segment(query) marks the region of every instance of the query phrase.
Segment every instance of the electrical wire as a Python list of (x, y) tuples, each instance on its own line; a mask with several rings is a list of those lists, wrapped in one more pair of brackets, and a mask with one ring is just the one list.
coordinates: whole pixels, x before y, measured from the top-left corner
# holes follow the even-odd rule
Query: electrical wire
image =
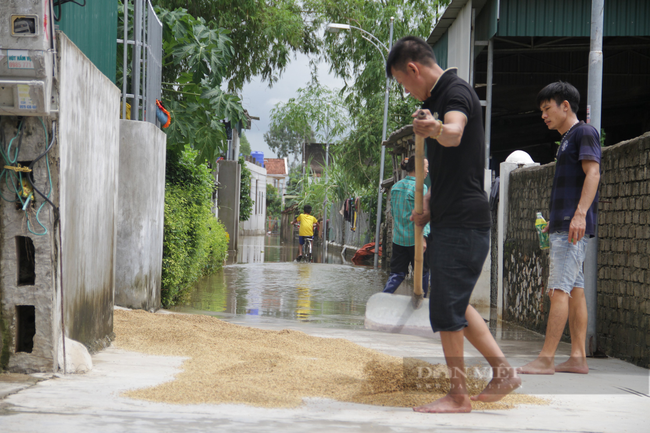
[[(54, 0), (52, 9), (55, 21), (60, 21), (61, 15), (61, 6), (67, 3), (73, 3), (81, 7), (85, 7), (86, 5), (86, 0), (83, 0), (83, 4), (79, 3), (78, 1), (72, 0)], [(54, 7), (58, 7), (59, 11), (58, 16), (55, 11)]]
[[(15, 136), (10, 141), (6, 151), (4, 148), (4, 134), (2, 135), (3, 139), (2, 145), (0, 147), (0, 152), (5, 163), (1, 172), (0, 173), (0, 184), (4, 178), (4, 180), (10, 192), (12, 189), (19, 197), (18, 188), (15, 183), (18, 178), (17, 173), (4, 167), (9, 166), (15, 166), (17, 160), (23, 133), (24, 120), (21, 119)], [(19, 138), (19, 142), (14, 155), (10, 156), (11, 152), (11, 148), (16, 138)], [(0, 189), (0, 197), (7, 202), (16, 202), (20, 199), (16, 198), (12, 200), (5, 198)]]
[[(55, 225), (59, 217), (59, 210), (56, 206), (50, 199), (53, 189), (51, 171), (49, 163), (49, 158), (46, 158), (46, 165), (48, 174), (49, 188), (47, 194), (42, 193), (35, 185), (33, 174), (33, 168), (38, 161), (47, 155), (53, 146), (56, 135), (55, 132), (55, 123), (52, 124), (52, 139), (46, 147), (45, 151), (31, 162), (26, 169), (25, 175), (17, 163), (24, 133), (26, 120), (21, 119), (16, 134), (10, 141), (6, 149), (4, 147), (4, 134), (2, 134), (2, 141), (0, 144), (0, 153), (5, 163), (0, 174), (0, 183), (4, 180), (9, 190), (15, 192), (15, 199), (7, 199), (0, 190), (0, 197), (7, 202), (20, 203), (20, 207), (24, 210), (27, 221), (27, 228), (33, 234), (39, 236), (46, 235), (48, 231), (44, 224), (41, 222), (40, 213), (47, 202), (53, 207), (55, 217), (54, 221)], [(44, 230), (40, 233), (33, 231), (29, 215), (29, 204), (34, 202), (34, 193), (38, 194), (45, 200), (39, 207), (35, 214), (36, 221)], [(46, 126), (42, 118), (39, 118), (45, 134), (45, 143), (48, 143), (49, 138)], [(31, 186), (31, 191), (26, 189), (23, 179)], [(16, 147), (12, 151), (13, 143), (18, 139)]]
[[(42, 236), (48, 234), (47, 226), (46, 228), (40, 220), (39, 215), (46, 203), (48, 203), (53, 207), (56, 221), (58, 218), (58, 209), (49, 198), (52, 192), (52, 183), (51, 172), (49, 164), (49, 158), (46, 158), (46, 165), (48, 174), (49, 188), (47, 196), (38, 190), (34, 184), (33, 177), (33, 170), (27, 173), (26, 178), (33, 190), (43, 197), (46, 200), (41, 204), (36, 212), (35, 217), (36, 221), (43, 229), (42, 233), (33, 232), (27, 211), (26, 210), (27, 222), (27, 227), (30, 232), (31, 233), (38, 236)], [(33, 169), (35, 163), (46, 155), (52, 147), (56, 136), (55, 131), (54, 122), (52, 128), (52, 140), (46, 148), (45, 152), (37, 157), (37, 158), (30, 163), (29, 168)], [(48, 143), (48, 133), (43, 119), (39, 117), (42, 126), (45, 134), (45, 142)]]

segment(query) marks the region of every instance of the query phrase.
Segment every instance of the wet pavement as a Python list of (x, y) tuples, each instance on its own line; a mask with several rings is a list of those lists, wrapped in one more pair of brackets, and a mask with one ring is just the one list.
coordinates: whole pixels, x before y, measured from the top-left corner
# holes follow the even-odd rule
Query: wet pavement
[[(128, 399), (119, 395), (125, 390), (154, 385), (171, 380), (180, 370), (183, 358), (145, 355), (110, 347), (93, 356), (94, 370), (84, 375), (33, 375), (0, 380), (0, 432), (30, 432), (67, 433), (71, 431), (122, 432), (212, 431), (219, 432), (402, 432), (419, 431), (452, 432), (635, 432), (646, 431), (650, 415), (650, 381), (647, 370), (616, 359), (589, 359), (590, 373), (585, 375), (524, 376), (521, 392), (548, 399), (548, 405), (523, 405), (508, 411), (475, 411), (470, 414), (420, 414), (405, 408), (383, 407), (307, 398), (302, 406), (292, 409), (257, 408), (244, 405), (173, 405)], [(274, 236), (246, 239), (238, 259), (241, 263), (224, 267), (223, 272), (203, 279), (197, 284), (187, 304), (176, 308), (177, 312), (209, 314), (236, 324), (270, 330), (293, 329), (324, 338), (343, 338), (390, 355), (421, 358), (441, 363), (444, 357), (439, 340), (409, 335), (380, 333), (363, 329), (365, 302), (374, 293), (382, 289), (387, 274), (370, 268), (348, 264), (334, 254), (311, 264), (286, 262), (297, 255), (296, 245), (282, 245)], [(491, 319), (489, 324), (503, 351), (514, 366), (523, 365), (539, 353), (544, 336)], [(569, 353), (570, 345), (561, 342), (557, 362), (565, 360)], [(480, 358), (475, 349), (466, 343), (465, 356), (472, 361)]]

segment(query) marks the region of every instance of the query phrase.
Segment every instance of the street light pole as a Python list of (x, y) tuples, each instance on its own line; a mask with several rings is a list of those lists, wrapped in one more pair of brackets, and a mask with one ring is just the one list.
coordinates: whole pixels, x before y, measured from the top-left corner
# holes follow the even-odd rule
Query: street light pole
[[(387, 126), (387, 121), (390, 86), (390, 80), (387, 76), (385, 90), (385, 97), (382, 138), (380, 166), (380, 175), (378, 189), (378, 199), (376, 225), (375, 240), (374, 269), (378, 269), (378, 263), (380, 239), (379, 238), (380, 234), (382, 203), (382, 185), (384, 173), (385, 157), (385, 149), (382, 143), (386, 140)], [(392, 47), (394, 17), (390, 17), (390, 22), (389, 47), (387, 47), (377, 38), (370, 33), (358, 27), (345, 24), (330, 23), (327, 27), (329, 31), (334, 31), (355, 29), (374, 39), (370, 39), (362, 34), (362, 37), (368, 41), (379, 50), (386, 65), (386, 58), (380, 46), (388, 53)]]
[(324, 250), (323, 263), (327, 263), (327, 257), (328, 247), (327, 240), (328, 220), (327, 222), (328, 216), (329, 205), (328, 200), (328, 190), (327, 192), (328, 184), (328, 176), (329, 166), (328, 162), (329, 156), (329, 136), (326, 145), (326, 150), (325, 173), (325, 189), (326, 187), (325, 196), (324, 208), (323, 229), (323, 238)]
[[(380, 173), (378, 189), (378, 195), (377, 216), (376, 221), (375, 244), (374, 269), (378, 269), (378, 262), (380, 242), (380, 233), (382, 204), (382, 185), (384, 173), (385, 157), (385, 148), (382, 143), (386, 140), (387, 128), (387, 119), (389, 99), (390, 84), (390, 80), (387, 76), (386, 82), (385, 99), (383, 122), (382, 141), (381, 148), (380, 169)], [(392, 48), (393, 28), (394, 17), (391, 17), (390, 25), (389, 50)]]

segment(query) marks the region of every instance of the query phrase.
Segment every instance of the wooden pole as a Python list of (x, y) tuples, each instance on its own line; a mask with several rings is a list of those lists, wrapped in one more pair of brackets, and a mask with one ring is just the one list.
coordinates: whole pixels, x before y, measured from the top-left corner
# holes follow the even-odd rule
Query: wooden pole
[[(423, 187), (425, 174), (424, 173), (424, 137), (415, 135), (415, 172), (416, 176), (415, 197), (415, 212), (419, 214), (423, 214)], [(422, 278), (423, 272), (423, 227), (419, 226), (415, 223), (415, 230), (414, 234), (415, 238), (414, 265), (414, 297), (423, 298)], [(418, 115), (418, 119), (423, 119), (427, 117), (424, 112), (420, 111)]]

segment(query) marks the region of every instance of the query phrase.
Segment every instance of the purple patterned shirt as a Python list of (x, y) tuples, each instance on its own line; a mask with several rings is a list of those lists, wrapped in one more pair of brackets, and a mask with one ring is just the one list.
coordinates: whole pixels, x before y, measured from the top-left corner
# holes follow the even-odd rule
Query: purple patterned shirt
[[(581, 161), (586, 160), (601, 162), (601, 151), (599, 135), (595, 128), (581, 121), (570, 129), (562, 139), (557, 155), (556, 167), (550, 201), (549, 233), (564, 231), (569, 231), (570, 224), (580, 200), (584, 183), (586, 176), (582, 167)], [(586, 215), (586, 227), (585, 236), (594, 236), (597, 221), (598, 191)]]

